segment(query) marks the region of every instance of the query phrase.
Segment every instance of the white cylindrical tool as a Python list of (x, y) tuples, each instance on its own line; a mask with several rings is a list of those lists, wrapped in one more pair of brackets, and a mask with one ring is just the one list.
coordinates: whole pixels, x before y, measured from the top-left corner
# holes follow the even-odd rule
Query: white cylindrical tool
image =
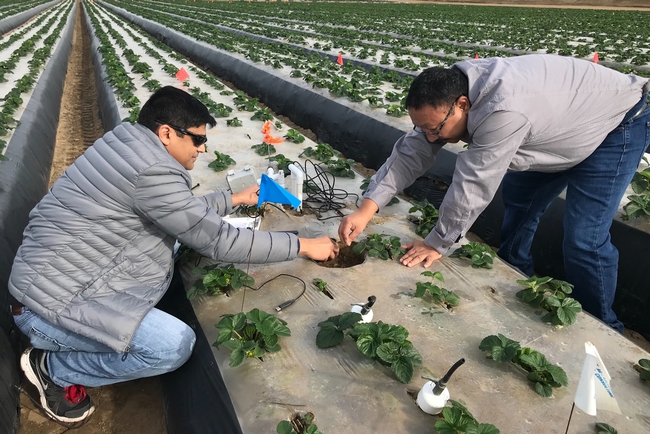
[(367, 303), (363, 304), (353, 304), (350, 311), (355, 312), (361, 314), (362, 318), (361, 323), (368, 323), (372, 321), (374, 315), (371, 308), (376, 301), (376, 296), (370, 296)]
[(450, 398), (449, 390), (445, 388), (441, 394), (437, 395), (433, 394), (433, 389), (435, 388), (436, 382), (432, 381), (428, 381), (420, 390), (417, 397), (417, 405), (426, 413), (433, 415), (439, 414), (443, 409)]

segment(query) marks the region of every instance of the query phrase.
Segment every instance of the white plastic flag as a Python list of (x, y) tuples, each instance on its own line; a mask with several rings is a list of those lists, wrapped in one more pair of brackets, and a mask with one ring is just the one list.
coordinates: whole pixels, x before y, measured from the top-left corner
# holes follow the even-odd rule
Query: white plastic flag
[(595, 346), (591, 342), (586, 342), (585, 347), (586, 355), (580, 379), (578, 385), (574, 401), (576, 406), (589, 415), (596, 416), (597, 409), (615, 412), (621, 414), (620, 409), (611, 389), (610, 384), (611, 378)]

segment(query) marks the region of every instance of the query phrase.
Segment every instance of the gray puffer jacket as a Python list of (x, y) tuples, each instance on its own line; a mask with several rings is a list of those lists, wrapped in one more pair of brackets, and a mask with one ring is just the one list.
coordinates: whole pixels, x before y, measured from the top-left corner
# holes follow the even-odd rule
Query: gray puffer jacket
[(218, 192), (201, 197), (192, 196), (190, 175), (167, 151), (156, 135), (143, 126), (124, 123), (100, 139), (70, 166), (30, 214), (30, 221), (15, 259), (9, 281), (10, 294), (18, 301), (52, 323), (105, 344), (119, 352), (127, 351), (132, 337), (144, 316), (161, 298), (169, 286), (173, 271), (173, 247), (176, 239), (208, 257), (224, 262), (243, 263), (249, 259), (254, 263), (291, 260), (298, 255), (298, 241), (295, 234), (256, 232), (254, 239), (250, 230), (240, 230), (224, 222), (220, 216), (228, 214), (232, 207), (230, 193)]

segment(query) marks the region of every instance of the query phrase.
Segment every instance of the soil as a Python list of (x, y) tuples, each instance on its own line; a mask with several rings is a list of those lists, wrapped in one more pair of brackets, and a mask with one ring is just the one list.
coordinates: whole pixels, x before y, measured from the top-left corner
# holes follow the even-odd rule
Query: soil
[[(81, 6), (78, 2), (72, 48), (61, 106), (61, 111), (50, 181), (50, 187), (64, 170), (98, 138), (102, 136), (104, 132), (99, 116), (94, 70), (90, 57), (90, 38), (82, 19)], [(161, 388), (157, 378), (148, 378), (109, 386), (86, 389), (96, 407), (96, 411), (84, 425), (74, 431), (79, 434), (166, 434)], [(56, 423), (47, 417), (23, 394), (21, 398), (21, 427), (20, 434), (62, 434), (70, 429)], [(37, 397), (38, 393), (32, 384), (23, 379), (22, 386), (31, 397)]]
[(352, 242), (351, 246), (347, 246), (340, 241), (338, 242), (339, 250), (339, 255), (335, 259), (322, 262), (315, 262), (320, 266), (328, 268), (348, 268), (362, 263), (366, 260), (365, 254), (357, 254), (352, 252), (352, 248), (358, 243)]

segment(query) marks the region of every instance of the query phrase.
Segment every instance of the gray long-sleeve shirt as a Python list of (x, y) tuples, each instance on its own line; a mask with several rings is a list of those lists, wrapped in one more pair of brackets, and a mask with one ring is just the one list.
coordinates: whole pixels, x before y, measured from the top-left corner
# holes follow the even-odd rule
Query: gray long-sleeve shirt
[[(588, 61), (551, 55), (528, 55), (512, 58), (494, 58), (464, 61), (453, 65), (468, 76), (470, 108), (467, 123), (469, 150), (460, 153), (457, 160), (452, 183), (441, 205), (438, 223), (424, 241), (444, 256), (467, 231), (493, 198), (503, 177), (508, 170), (554, 172), (566, 170), (585, 160), (603, 141), (650, 87), (649, 80), (633, 75), (626, 75)], [(390, 157), (373, 177), (364, 197), (373, 200), (382, 209), (395, 194), (411, 184), (431, 167), (441, 146), (427, 142), (423, 134), (409, 132), (397, 141)]]

